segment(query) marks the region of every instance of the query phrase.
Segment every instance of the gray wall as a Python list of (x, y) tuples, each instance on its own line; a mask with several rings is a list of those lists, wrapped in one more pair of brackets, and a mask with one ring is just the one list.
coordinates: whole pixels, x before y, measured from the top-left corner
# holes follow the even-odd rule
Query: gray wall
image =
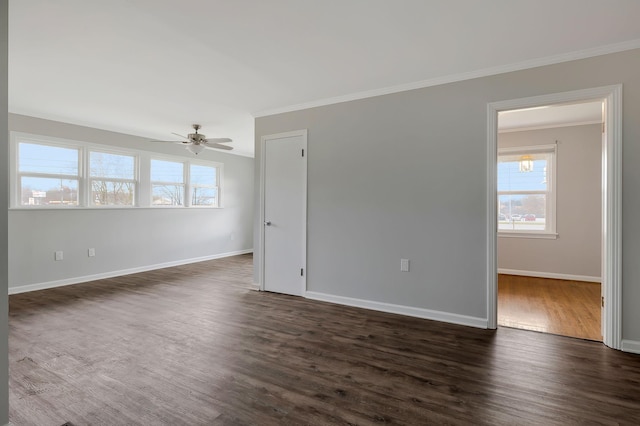
[[(623, 83), (623, 142), (624, 156), (623, 185), (623, 338), (640, 341), (640, 268), (635, 260), (640, 256), (640, 222), (632, 220), (640, 208), (640, 168), (634, 166), (640, 159), (640, 50), (624, 52), (377, 97), (259, 118), (256, 122), (256, 180), (260, 175), (260, 139), (263, 135), (308, 128), (308, 288), (313, 291), (487, 319), (486, 304), (486, 215), (487, 103)], [(402, 256), (411, 259), (411, 273), (399, 273), (399, 260)]]
[(498, 267), (512, 270), (593, 277), (601, 277), (601, 239), (602, 227), (601, 220), (602, 194), (601, 190), (602, 146), (601, 124), (594, 124), (539, 130), (501, 133), (498, 137), (498, 148), (552, 144), (557, 140), (557, 180), (556, 227), (558, 239), (506, 238), (498, 237)]
[(8, 201), (8, 157), (8, 128), (7, 124), (8, 106), (8, 0), (0, 1), (0, 135), (4, 135), (0, 139), (0, 266), (0, 424), (8, 424), (8, 301), (7, 290), (8, 284), (8, 219), (7, 215)]
[[(116, 274), (242, 251), (251, 250), (253, 246), (253, 159), (208, 150), (199, 155), (198, 159), (210, 160), (224, 163), (223, 193), (223, 209), (190, 209), (168, 208), (39, 210), (14, 209), (9, 211), (9, 286), (12, 291), (21, 287), (72, 281), (80, 281), (98, 276)], [(152, 147), (167, 154), (182, 155), (189, 158), (194, 156), (180, 146), (153, 144), (142, 138), (35, 118), (10, 114), (9, 119), (9, 130), (142, 150), (147, 150)], [(55, 250), (64, 250), (64, 260), (56, 262), (52, 258)], [(86, 251), (90, 247), (96, 249), (96, 257), (89, 258)]]

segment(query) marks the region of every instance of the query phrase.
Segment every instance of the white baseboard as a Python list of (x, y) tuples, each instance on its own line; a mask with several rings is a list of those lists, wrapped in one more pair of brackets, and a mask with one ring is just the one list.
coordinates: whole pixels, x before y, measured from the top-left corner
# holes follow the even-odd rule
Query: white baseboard
[(502, 268), (498, 268), (498, 273), (501, 274), (514, 275), (535, 277), (577, 281), (594, 282), (601, 283), (601, 277), (588, 276), (568, 274), (557, 273), (543, 272), (529, 271), (506, 269)]
[(621, 347), (622, 351), (627, 352), (638, 354), (640, 354), (640, 341), (627, 340), (623, 339)]
[(309, 291), (307, 291), (304, 296), (310, 299), (327, 302), (379, 311), (438, 321), (480, 328), (487, 328), (488, 324), (487, 319), (480, 318), (450, 313), (400, 305), (353, 298), (333, 295)]
[(102, 273), (98, 274), (76, 277), (53, 281), (25, 285), (13, 287), (9, 287), (8, 292), (9, 295), (58, 287), (109, 278), (171, 267), (211, 260), (244, 254), (253, 253), (253, 249), (242, 250), (206, 256), (156, 264), (133, 268)]

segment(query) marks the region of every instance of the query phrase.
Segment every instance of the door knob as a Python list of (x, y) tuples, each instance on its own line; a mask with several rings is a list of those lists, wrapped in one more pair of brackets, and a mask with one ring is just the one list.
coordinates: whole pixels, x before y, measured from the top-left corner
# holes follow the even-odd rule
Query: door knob
[(267, 226), (271, 226), (271, 221), (266, 221), (263, 223)]

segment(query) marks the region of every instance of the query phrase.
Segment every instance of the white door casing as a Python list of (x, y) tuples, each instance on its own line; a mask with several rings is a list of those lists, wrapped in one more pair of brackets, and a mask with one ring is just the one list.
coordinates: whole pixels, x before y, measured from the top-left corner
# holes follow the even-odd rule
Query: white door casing
[(491, 103), (487, 104), (487, 254), (487, 328), (497, 329), (497, 208), (496, 204), (497, 190), (497, 136), (498, 112), (508, 110), (536, 107), (562, 103), (598, 100), (603, 100), (605, 107), (605, 128), (603, 152), (602, 180), (603, 184), (602, 223), (603, 246), (601, 275), (604, 300), (603, 317), (603, 343), (611, 348), (622, 349), (622, 281), (621, 277), (622, 269), (622, 202), (621, 198), (622, 168), (622, 85), (614, 85), (602, 87)]
[(306, 289), (306, 199), (307, 177), (307, 131), (300, 131), (264, 136), (261, 140), (261, 210), (260, 224), (262, 229), (260, 241), (260, 290), (300, 296), (304, 296)]

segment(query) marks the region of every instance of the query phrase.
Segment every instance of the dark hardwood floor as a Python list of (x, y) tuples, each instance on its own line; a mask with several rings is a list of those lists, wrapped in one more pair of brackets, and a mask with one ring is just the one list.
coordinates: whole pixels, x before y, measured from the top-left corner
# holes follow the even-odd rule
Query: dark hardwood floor
[(593, 340), (602, 341), (601, 326), (601, 283), (586, 282), (500, 274), (498, 278), (498, 325)]
[(251, 290), (251, 256), (245, 255), (54, 289), (10, 296), (10, 419), (13, 425), (58, 426), (68, 421), (75, 425), (255, 425), (402, 424), (409, 425), (478, 424), (501, 425), (640, 424), (640, 356), (608, 349), (600, 343), (514, 329), (484, 330), (359, 309)]

